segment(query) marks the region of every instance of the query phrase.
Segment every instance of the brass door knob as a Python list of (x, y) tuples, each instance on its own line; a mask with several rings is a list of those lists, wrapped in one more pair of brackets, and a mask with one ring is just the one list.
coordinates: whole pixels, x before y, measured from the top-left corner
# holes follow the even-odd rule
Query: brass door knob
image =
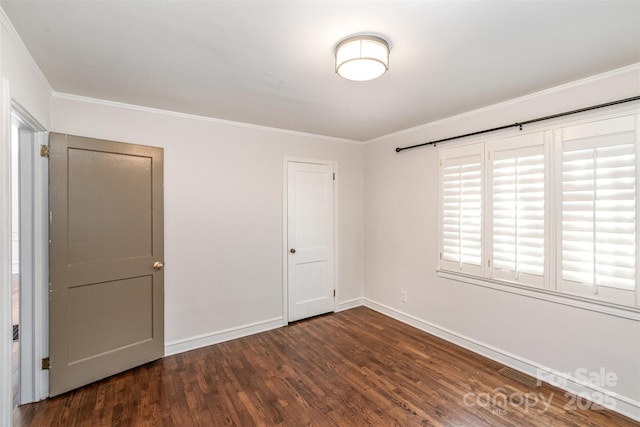
[(153, 264), (153, 268), (156, 270), (159, 270), (163, 268), (164, 264), (161, 262), (157, 261)]
[(291, 248), (290, 251), (291, 254), (295, 254), (296, 252), (297, 251), (293, 248)]

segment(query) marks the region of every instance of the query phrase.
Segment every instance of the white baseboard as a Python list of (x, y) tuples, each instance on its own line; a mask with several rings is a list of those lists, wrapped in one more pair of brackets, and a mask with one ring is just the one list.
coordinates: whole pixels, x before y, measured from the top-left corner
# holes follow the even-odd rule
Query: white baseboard
[[(188, 338), (165, 343), (165, 357), (223, 342), (278, 328), (287, 324), (282, 317), (280, 317), (227, 329), (220, 331), (203, 334)], [(337, 312), (346, 310), (364, 305), (364, 300), (361, 298), (350, 299), (339, 303)]]
[(364, 305), (364, 299), (362, 298), (354, 298), (354, 299), (343, 301), (338, 304), (338, 308), (337, 312), (343, 311), (357, 307)]
[[(538, 373), (543, 372), (542, 380), (573, 394), (582, 397), (637, 421), (640, 421), (640, 402), (586, 382), (574, 377), (507, 352), (492, 346), (423, 320), (367, 298), (363, 298), (363, 305), (378, 312), (464, 348), (539, 379)], [(612, 402), (607, 404), (602, 402)]]
[(200, 335), (184, 339), (169, 342), (165, 344), (165, 357), (176, 354), (227, 341), (278, 328), (283, 326), (283, 318), (279, 317), (223, 330)]

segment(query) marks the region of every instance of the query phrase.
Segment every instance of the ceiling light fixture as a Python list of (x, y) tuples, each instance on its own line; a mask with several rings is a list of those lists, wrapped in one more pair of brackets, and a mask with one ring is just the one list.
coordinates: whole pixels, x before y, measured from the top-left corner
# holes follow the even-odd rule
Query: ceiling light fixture
[(381, 76), (388, 70), (389, 64), (389, 56), (390, 50), (387, 41), (378, 36), (368, 35), (359, 35), (344, 39), (336, 47), (335, 55), (336, 59), (336, 73), (346, 79), (356, 81), (365, 81), (372, 80)]

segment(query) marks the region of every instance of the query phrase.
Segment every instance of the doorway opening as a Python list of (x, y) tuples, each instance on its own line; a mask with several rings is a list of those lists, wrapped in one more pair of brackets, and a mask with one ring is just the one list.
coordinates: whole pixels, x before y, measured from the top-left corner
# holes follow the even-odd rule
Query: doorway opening
[(11, 160), (11, 321), (13, 330), (11, 360), (12, 397), (14, 408), (18, 405), (33, 402), (46, 397), (46, 375), (40, 370), (41, 360), (48, 351), (47, 332), (46, 334), (48, 265), (47, 195), (48, 179), (46, 158), (41, 157), (40, 145), (46, 145), (47, 134), (37, 122), (18, 105), (14, 104), (12, 108), (10, 142)]

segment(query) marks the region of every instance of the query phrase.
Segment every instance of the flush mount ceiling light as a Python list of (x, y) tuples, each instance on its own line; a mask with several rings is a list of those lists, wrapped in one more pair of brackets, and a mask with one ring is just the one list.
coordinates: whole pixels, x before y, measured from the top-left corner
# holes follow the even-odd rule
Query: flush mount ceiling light
[(346, 79), (356, 81), (365, 81), (372, 80), (381, 76), (388, 70), (390, 49), (387, 41), (379, 37), (371, 35), (358, 35), (346, 39), (340, 42), (336, 47), (336, 73)]

